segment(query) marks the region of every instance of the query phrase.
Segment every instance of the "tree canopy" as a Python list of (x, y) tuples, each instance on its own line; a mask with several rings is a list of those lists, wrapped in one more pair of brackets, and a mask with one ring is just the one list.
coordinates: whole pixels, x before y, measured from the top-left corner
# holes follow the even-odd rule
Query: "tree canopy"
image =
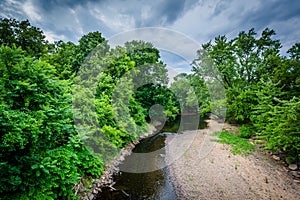
[[(266, 147), (276, 152), (283, 151), (287, 153), (290, 161), (294, 161), (300, 158), (299, 137), (300, 139), (299, 124), (299, 116), (297, 112), (299, 101), (299, 80), (300, 76), (299, 55), (299, 43), (297, 43), (288, 50), (289, 57), (280, 55), (281, 44), (279, 40), (273, 39), (276, 31), (266, 28), (259, 37), (253, 28), (247, 32), (243, 31), (239, 33), (237, 37), (229, 40), (224, 36), (219, 36), (215, 38), (214, 43), (210, 42), (203, 44), (202, 48), (197, 52), (198, 56), (193, 63), (192, 76), (197, 77), (220, 84), (225, 88), (226, 98), (225, 97), (227, 111), (226, 118), (229, 122), (238, 123), (248, 127), (242, 130), (247, 130), (252, 135), (266, 139), (268, 143)], [(212, 101), (208, 104), (212, 105)]]
[(26, 52), (27, 55), (38, 58), (44, 54), (47, 50), (47, 46), (48, 42), (45, 40), (45, 36), (42, 31), (38, 28), (32, 26), (28, 20), (25, 20), (20, 22), (14, 19), (0, 18), (0, 45), (2, 45), (12, 47), (14, 46), (19, 47)]

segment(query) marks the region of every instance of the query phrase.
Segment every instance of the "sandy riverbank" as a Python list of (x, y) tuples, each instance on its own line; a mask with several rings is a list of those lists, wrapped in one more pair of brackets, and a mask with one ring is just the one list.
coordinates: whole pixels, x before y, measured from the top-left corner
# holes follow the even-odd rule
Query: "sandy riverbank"
[[(179, 135), (168, 141), (166, 160), (176, 160), (169, 167), (171, 176), (171, 180), (175, 188), (178, 199), (196, 200), (207, 199), (284, 199), (295, 200), (300, 199), (300, 186), (289, 176), (286, 168), (263, 154), (256, 152), (247, 157), (239, 155), (233, 155), (230, 151), (230, 146), (213, 142), (211, 134), (216, 131), (227, 129), (235, 130), (236, 128), (227, 124), (219, 123), (213, 120), (209, 120), (208, 128), (196, 131), (190, 131), (185, 134)], [(178, 158), (177, 158), (181, 151), (180, 142), (192, 138), (193, 140), (188, 149)]]

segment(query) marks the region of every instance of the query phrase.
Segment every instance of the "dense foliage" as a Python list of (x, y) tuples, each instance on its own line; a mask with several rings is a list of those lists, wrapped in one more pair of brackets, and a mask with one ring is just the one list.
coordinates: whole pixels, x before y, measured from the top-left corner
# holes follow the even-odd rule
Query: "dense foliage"
[(60, 81), (55, 75), (55, 69), (49, 64), (39, 60), (34, 59), (25, 55), (26, 53), (20, 49), (0, 46), (0, 62), (1, 80), (0, 84), (1, 98), (0, 126), (1, 131), (0, 140), (1, 144), (0, 148), (1, 186), (0, 192), (3, 198), (14, 199), (31, 199), (37, 197), (41, 199), (53, 199), (65, 197), (71, 198), (73, 195), (72, 187), (79, 181), (80, 177), (89, 176), (99, 176), (102, 168), (102, 162), (86, 149), (77, 136), (72, 122), (70, 83), (67, 81)]
[[(147, 130), (148, 111), (153, 104), (162, 104), (166, 109), (164, 113), (159, 113), (173, 120), (178, 112), (173, 94), (166, 88), (168, 82), (166, 66), (160, 59), (159, 51), (150, 43), (139, 41), (127, 42), (124, 46), (111, 49), (99, 32), (93, 32), (83, 36), (77, 44), (70, 42), (58, 41), (51, 44), (46, 41), (43, 32), (39, 29), (32, 26), (27, 20), (19, 22), (12, 19), (1, 19), (0, 24), (0, 111), (0, 193), (3, 199), (69, 199), (76, 198), (74, 187), (82, 179), (98, 178), (102, 172), (103, 163), (117, 154), (118, 149), (135, 140)], [(89, 125), (92, 129), (81, 131)]]
[(72, 80), (83, 60), (98, 44), (104, 41), (99, 32), (90, 33), (82, 37), (78, 45), (68, 42), (61, 41), (50, 44), (46, 41), (43, 32), (38, 28), (31, 26), (28, 20), (19, 22), (13, 19), (0, 19), (0, 72), (1, 77), (0, 82), (1, 99), (0, 131), (0, 189), (1, 197), (5, 199), (52, 199), (71, 198), (75, 197), (73, 189), (75, 184), (79, 182), (81, 178), (99, 177), (103, 168), (102, 158), (87, 149), (74, 127), (72, 108)]
[(46, 53), (48, 48), (48, 43), (45, 39), (45, 37), (43, 33), (40, 29), (30, 25), (30, 21), (26, 20), (20, 22), (14, 19), (0, 18), (0, 44), (6, 46), (12, 47), (15, 46), (19, 47), (26, 52), (25, 53), (25, 54), (33, 57), (39, 57)]
[[(225, 89), (226, 96), (225, 100), (227, 109), (226, 119), (230, 122), (242, 124), (241, 132), (241, 136), (248, 138), (252, 136), (256, 136), (267, 140), (267, 148), (277, 152), (283, 151), (287, 153), (288, 160), (295, 162), (300, 158), (300, 153), (299, 140), (300, 136), (299, 115), (299, 89), (300, 77), (299, 42), (287, 51), (289, 57), (280, 55), (280, 51), (281, 45), (279, 40), (273, 39), (275, 30), (265, 29), (259, 37), (253, 28), (247, 32), (240, 32), (237, 37), (229, 40), (224, 36), (215, 37), (215, 41), (204, 44), (198, 52), (198, 57), (193, 64), (193, 76), (212, 81), (217, 84), (221, 84)], [(207, 104), (209, 109), (211, 102)]]

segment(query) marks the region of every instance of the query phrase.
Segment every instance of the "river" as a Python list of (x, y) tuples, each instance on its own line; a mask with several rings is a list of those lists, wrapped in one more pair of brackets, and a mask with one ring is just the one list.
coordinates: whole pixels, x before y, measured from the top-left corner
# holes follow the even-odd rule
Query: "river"
[[(170, 176), (168, 166), (163, 168), (155, 171), (144, 173), (130, 173), (121, 171), (113, 176), (114, 182), (117, 182), (113, 186), (114, 190), (108, 187), (107, 188), (103, 188), (101, 193), (99, 193), (96, 199), (99, 200), (138, 200), (142, 199), (145, 200), (149, 199), (162, 200), (176, 200), (176, 194), (172, 184), (170, 180)], [(133, 153), (145, 153), (152, 152), (159, 149), (163, 148), (165, 145), (165, 140), (172, 136), (171, 132), (177, 132), (175, 131), (179, 126), (180, 121), (176, 121), (178, 122), (170, 126), (165, 126), (162, 131), (150, 137), (141, 140), (136, 146), (133, 150)], [(164, 158), (165, 156), (163, 152), (161, 155), (150, 161), (154, 165), (158, 163), (161, 164), (165, 162)], [(122, 165), (127, 165), (131, 163), (130, 154), (119, 167), (122, 169)], [(203, 122), (199, 124), (200, 128), (204, 128), (206, 124)]]

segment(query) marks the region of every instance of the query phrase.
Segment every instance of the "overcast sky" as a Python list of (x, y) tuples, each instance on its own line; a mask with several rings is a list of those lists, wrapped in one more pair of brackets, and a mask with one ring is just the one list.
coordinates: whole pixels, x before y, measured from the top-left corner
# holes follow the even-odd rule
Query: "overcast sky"
[[(283, 47), (283, 52), (290, 48), (294, 43), (299, 42), (300, 30), (300, 0), (44, 0), (0, 0), (0, 17), (15, 18), (19, 20), (29, 19), (32, 24), (42, 29), (49, 41), (60, 40), (77, 42), (80, 37), (85, 34), (92, 31), (100, 31), (107, 40), (115, 34), (136, 28), (149, 27), (162, 27), (177, 31), (188, 36), (196, 41), (200, 44), (207, 42), (217, 36), (224, 34), (230, 38), (235, 37), (237, 33), (243, 30), (248, 30), (253, 27), (258, 34), (266, 27), (274, 29), (277, 34), (277, 38), (281, 40)], [(166, 60), (171, 59), (165, 54)], [(180, 59), (176, 59), (178, 65)]]

